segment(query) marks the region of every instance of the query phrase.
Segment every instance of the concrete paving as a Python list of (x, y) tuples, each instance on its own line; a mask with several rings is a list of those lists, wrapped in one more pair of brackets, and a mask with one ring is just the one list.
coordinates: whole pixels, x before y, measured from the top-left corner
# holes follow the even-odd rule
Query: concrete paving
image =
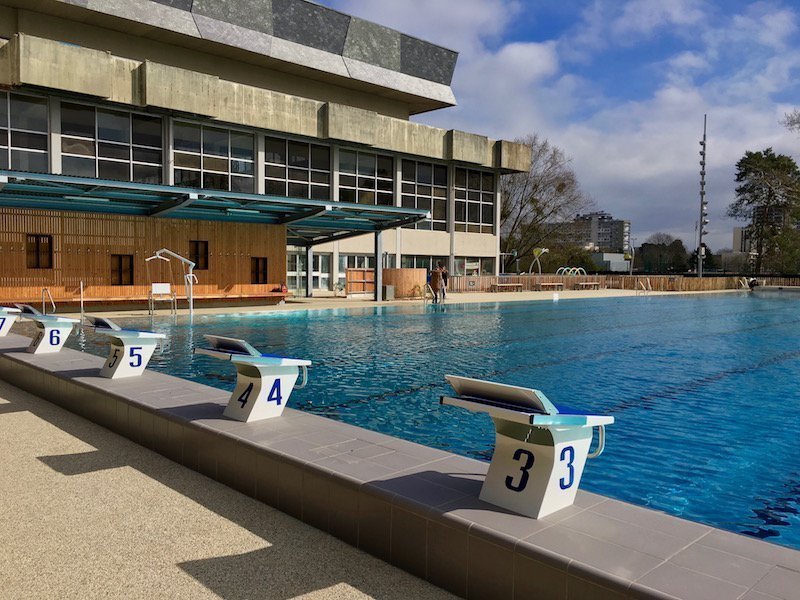
[(0, 565), (0, 598), (104, 598), (235, 599), (334, 598), (441, 599), (453, 596), (295, 519), (171, 461), (82, 418), (0, 381)]

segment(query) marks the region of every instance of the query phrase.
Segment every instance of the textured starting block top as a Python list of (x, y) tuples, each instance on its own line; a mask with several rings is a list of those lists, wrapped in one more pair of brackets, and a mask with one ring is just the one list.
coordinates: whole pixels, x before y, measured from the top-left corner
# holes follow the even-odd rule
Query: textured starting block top
[(14, 308), (2, 306), (0, 306), (0, 314), (18, 314), (22, 311), (18, 308)]
[[(44, 324), (49, 323), (78, 323), (78, 320), (54, 315), (45, 315), (30, 305), (24, 304), (15, 304), (16, 310), (21, 313), (21, 317), (40, 322)], [(14, 309), (8, 309), (13, 311)]]
[(440, 401), (443, 404), (457, 406), (476, 412), (484, 412), (495, 418), (536, 426), (547, 426), (592, 427), (612, 424), (615, 417), (581, 414), (563, 413), (539, 390), (508, 385), (461, 377), (446, 375), (447, 380), (459, 395), (455, 397), (443, 396)]
[(262, 354), (245, 340), (205, 334), (205, 338), (211, 344), (212, 348), (195, 348), (193, 353), (211, 356), (223, 360), (228, 360), (235, 363), (242, 363), (269, 366), (290, 366), (307, 367), (312, 364), (309, 360), (286, 358)]
[(166, 339), (166, 334), (147, 331), (131, 330), (124, 330), (111, 320), (103, 317), (89, 316), (85, 317), (87, 323), (84, 328), (90, 329), (97, 333), (115, 337), (125, 340), (148, 339)]

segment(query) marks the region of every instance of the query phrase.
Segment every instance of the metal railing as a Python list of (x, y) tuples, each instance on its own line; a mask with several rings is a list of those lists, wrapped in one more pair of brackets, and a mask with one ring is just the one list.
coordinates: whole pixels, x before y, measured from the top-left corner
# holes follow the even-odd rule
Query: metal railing
[(43, 314), (47, 314), (46, 305), (45, 301), (47, 296), (49, 300), (52, 307), (52, 312), (55, 313), (56, 311), (56, 305), (50, 292), (49, 288), (44, 287), (41, 294), (42, 312)]

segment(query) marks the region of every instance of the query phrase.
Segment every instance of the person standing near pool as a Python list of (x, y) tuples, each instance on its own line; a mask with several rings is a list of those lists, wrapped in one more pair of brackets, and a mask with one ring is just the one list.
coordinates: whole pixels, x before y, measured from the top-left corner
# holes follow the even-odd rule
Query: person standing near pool
[(434, 299), (433, 301), (435, 304), (439, 302), (439, 295), (442, 288), (442, 273), (439, 267), (432, 269), (430, 276), (430, 286), (433, 293)]
[(438, 262), (438, 270), (440, 271), (442, 283), (441, 290), (441, 298), (444, 303), (446, 297), (449, 275), (447, 268), (441, 263), (443, 262)]

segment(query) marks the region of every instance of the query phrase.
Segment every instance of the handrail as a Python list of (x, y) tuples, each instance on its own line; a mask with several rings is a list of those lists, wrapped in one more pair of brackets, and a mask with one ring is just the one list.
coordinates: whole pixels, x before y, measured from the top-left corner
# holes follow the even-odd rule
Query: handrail
[(597, 458), (603, 453), (605, 445), (605, 426), (601, 425), (598, 428), (598, 444), (594, 452), (589, 453), (586, 458), (590, 459)]
[(50, 301), (52, 308), (52, 312), (55, 313), (57, 309), (52, 296), (48, 288), (44, 287), (42, 289), (42, 313), (46, 315), (45, 294), (46, 294)]

